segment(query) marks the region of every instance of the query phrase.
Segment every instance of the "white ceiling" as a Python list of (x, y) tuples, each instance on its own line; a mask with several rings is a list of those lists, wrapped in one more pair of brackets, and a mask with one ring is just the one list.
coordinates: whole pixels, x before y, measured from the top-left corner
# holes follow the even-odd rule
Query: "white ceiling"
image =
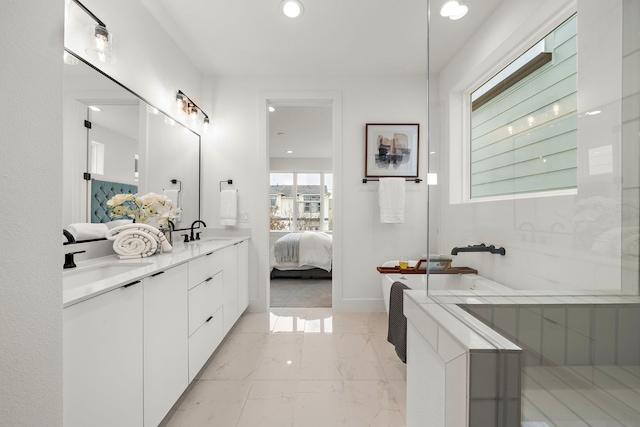
[[(280, 0), (181, 0), (140, 0), (196, 65), (204, 75), (370, 75), (427, 74), (427, 32), (428, 0), (301, 0), (305, 9), (304, 15), (296, 19), (287, 18), (280, 11)], [(431, 46), (431, 70), (438, 70), (467, 40), (501, 0), (468, 0), (469, 14), (456, 22), (432, 13)], [(438, 7), (444, 0), (431, 2)]]
[[(431, 28), (428, 32), (428, 0), (301, 0), (306, 12), (297, 19), (286, 18), (280, 11), (280, 0), (181, 0), (140, 0), (205, 76), (211, 75), (316, 76), (344, 75), (426, 75), (428, 61), (431, 74), (437, 74), (502, 0), (468, 0), (469, 14), (456, 22), (440, 17), (437, 11), (431, 15)], [(270, 135), (271, 157), (283, 157), (283, 150), (292, 149), (294, 157), (331, 157), (330, 145), (325, 140), (329, 128), (318, 130), (324, 119), (309, 110), (289, 108), (272, 113), (274, 135)], [(427, 40), (429, 36), (430, 57), (427, 61)], [(439, 7), (444, 0), (430, 2)], [(285, 112), (296, 115), (287, 118)]]
[[(332, 158), (332, 110), (330, 106), (275, 106), (275, 111), (269, 113), (269, 146), (271, 158)], [(285, 152), (291, 150), (291, 155)]]

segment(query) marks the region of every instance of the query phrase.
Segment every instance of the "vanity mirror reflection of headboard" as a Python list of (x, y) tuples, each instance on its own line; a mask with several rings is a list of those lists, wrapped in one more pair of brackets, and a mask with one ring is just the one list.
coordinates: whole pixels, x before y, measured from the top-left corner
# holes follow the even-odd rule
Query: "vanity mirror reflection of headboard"
[(116, 192), (127, 192), (145, 194), (150, 192), (168, 195), (182, 210), (182, 214), (174, 221), (176, 229), (189, 228), (192, 222), (200, 218), (200, 136), (147, 103), (144, 99), (76, 56), (78, 64), (64, 66), (63, 153), (63, 229), (74, 223), (109, 221), (106, 215), (106, 201)]

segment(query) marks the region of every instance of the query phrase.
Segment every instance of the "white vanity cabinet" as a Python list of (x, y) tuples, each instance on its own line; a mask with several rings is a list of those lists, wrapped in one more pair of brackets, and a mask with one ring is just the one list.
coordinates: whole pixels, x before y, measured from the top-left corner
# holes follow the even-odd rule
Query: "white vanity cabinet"
[(139, 280), (130, 285), (126, 285), (67, 308), (63, 309), (63, 349), (64, 426), (69, 427), (114, 427), (138, 427), (143, 425), (143, 286)]
[(248, 248), (248, 241), (244, 240), (236, 245), (238, 253), (237, 254), (238, 288), (238, 318), (246, 310), (249, 304), (249, 281)]
[(229, 331), (248, 306), (249, 299), (248, 290), (248, 244), (246, 240), (224, 249), (224, 266), (223, 270), (224, 274), (224, 319), (225, 335)]
[[(84, 294), (81, 301), (67, 301), (63, 311), (64, 427), (155, 427), (161, 422), (222, 341), (248, 305), (248, 242), (242, 242), (214, 249), (207, 253), (177, 259), (173, 262), (158, 262), (157, 268), (150, 268), (142, 278), (103, 293)], [(120, 283), (114, 278), (114, 287)]]
[(178, 399), (189, 383), (188, 368), (189, 359), (188, 350), (188, 294), (187, 290), (188, 270), (187, 263), (155, 273), (145, 279), (143, 284), (144, 366), (143, 374), (144, 382), (144, 427), (156, 427)]
[(213, 252), (189, 262), (189, 290), (188, 294), (189, 304), (188, 325), (189, 373), (189, 382), (192, 381), (225, 336), (223, 313), (223, 257), (223, 251)]
[(223, 249), (224, 263), (223, 273), (224, 275), (224, 329), (225, 335), (231, 329), (238, 317), (238, 272), (237, 268), (238, 260), (238, 245), (236, 244)]

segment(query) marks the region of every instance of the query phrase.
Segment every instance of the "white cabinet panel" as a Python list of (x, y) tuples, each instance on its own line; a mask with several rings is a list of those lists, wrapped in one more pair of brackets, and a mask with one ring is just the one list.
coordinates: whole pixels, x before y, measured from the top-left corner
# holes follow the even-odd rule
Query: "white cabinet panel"
[(249, 270), (248, 261), (248, 241), (246, 240), (237, 245), (237, 252), (238, 290), (238, 317), (245, 311), (249, 304), (249, 279), (248, 268)]
[(195, 259), (189, 262), (189, 289), (191, 289), (210, 277), (212, 277), (223, 269), (223, 256), (222, 251), (216, 251)]
[(219, 273), (211, 278), (207, 279), (203, 282), (189, 291), (189, 336), (193, 335), (223, 304), (223, 273)]
[(141, 427), (143, 422), (143, 330), (142, 320), (143, 287), (139, 282), (133, 285), (116, 289), (63, 310), (63, 352), (64, 426), (69, 427), (114, 427)]
[(223, 339), (225, 335), (223, 321), (223, 309), (221, 306), (189, 339), (189, 382), (192, 381)]
[(145, 278), (144, 285), (144, 427), (154, 427), (159, 424), (188, 385), (188, 339), (187, 312), (188, 308), (187, 289), (188, 269), (186, 263)]
[(227, 247), (223, 250), (224, 264), (223, 270), (224, 278), (224, 327), (225, 335), (235, 323), (238, 317), (238, 244)]

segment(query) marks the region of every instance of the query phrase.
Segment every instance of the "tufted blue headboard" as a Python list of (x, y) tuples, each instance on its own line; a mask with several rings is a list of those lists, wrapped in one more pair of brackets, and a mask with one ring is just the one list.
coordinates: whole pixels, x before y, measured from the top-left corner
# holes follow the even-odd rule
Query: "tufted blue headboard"
[(126, 193), (136, 194), (138, 190), (138, 186), (128, 184), (92, 179), (91, 186), (91, 223), (105, 223), (112, 220), (108, 214), (108, 210), (107, 201), (112, 198), (115, 194), (128, 194)]

